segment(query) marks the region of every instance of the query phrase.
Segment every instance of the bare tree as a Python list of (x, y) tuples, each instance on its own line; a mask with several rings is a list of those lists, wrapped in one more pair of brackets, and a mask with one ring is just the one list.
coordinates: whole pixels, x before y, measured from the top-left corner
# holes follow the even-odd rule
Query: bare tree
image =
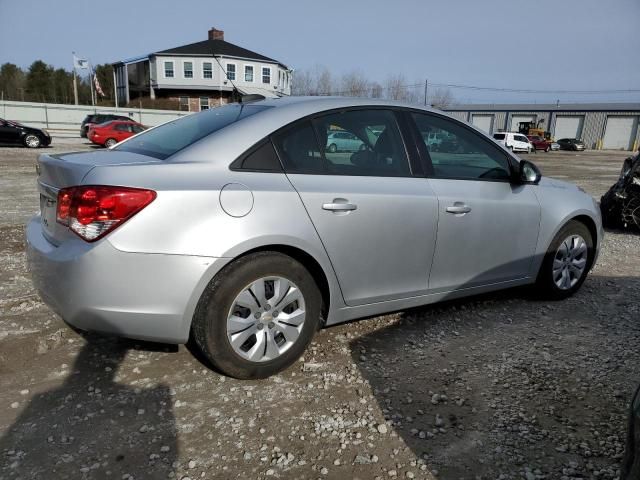
[(380, 83), (376, 82), (372, 82), (370, 86), (370, 96), (373, 98), (382, 98), (384, 90), (384, 89)]
[(328, 68), (325, 66), (321, 66), (317, 65), (315, 69), (315, 93), (312, 93), (312, 95), (331, 95), (335, 91), (334, 86), (332, 75)]
[(395, 74), (388, 77), (385, 83), (385, 97), (392, 100), (405, 100), (407, 96), (407, 84), (406, 77), (402, 74)]
[(293, 72), (292, 87), (292, 95), (299, 96), (304, 96), (311, 95), (314, 88), (312, 74), (307, 70), (297, 70)]
[(343, 75), (340, 84), (340, 94), (345, 96), (360, 97), (365, 97), (369, 96), (369, 82), (361, 71), (353, 71)]
[(448, 88), (439, 88), (435, 90), (434, 94), (430, 96), (430, 103), (432, 107), (440, 109), (445, 109), (453, 104), (454, 104), (454, 98), (451, 92)]

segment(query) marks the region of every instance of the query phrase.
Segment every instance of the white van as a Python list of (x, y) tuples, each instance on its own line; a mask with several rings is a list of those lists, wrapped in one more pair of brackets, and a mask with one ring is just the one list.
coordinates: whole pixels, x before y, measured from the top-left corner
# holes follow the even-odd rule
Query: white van
[(531, 153), (534, 148), (529, 141), (527, 137), (519, 133), (509, 132), (501, 132), (497, 133), (494, 133), (493, 137), (495, 141), (503, 145), (507, 148), (515, 152), (516, 151)]

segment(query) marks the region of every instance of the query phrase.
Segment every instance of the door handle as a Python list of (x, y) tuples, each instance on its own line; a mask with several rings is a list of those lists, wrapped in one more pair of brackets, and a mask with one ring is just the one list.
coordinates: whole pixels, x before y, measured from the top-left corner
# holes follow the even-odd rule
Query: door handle
[(326, 203), (322, 205), (322, 209), (325, 210), (337, 212), (345, 212), (352, 211), (357, 209), (357, 205), (349, 203)]
[(456, 202), (453, 206), (449, 206), (445, 208), (447, 213), (458, 214), (465, 214), (471, 212), (472, 208), (460, 202)]

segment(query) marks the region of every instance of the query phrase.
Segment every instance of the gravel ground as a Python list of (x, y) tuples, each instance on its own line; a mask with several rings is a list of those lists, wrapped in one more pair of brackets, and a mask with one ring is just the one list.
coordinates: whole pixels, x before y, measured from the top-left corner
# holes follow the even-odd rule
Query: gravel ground
[[(567, 301), (548, 303), (533, 299), (526, 290), (517, 289), (351, 323), (321, 331), (303, 359), (284, 373), (263, 381), (235, 381), (210, 371), (186, 348), (75, 334), (38, 299), (29, 281), (23, 250), (23, 225), (38, 208), (35, 184), (35, 152), (19, 148), (0, 149), (0, 479), (35, 478), (130, 478), (291, 478), (588, 479), (616, 479), (623, 449), (626, 409), (634, 386), (640, 381), (640, 236), (608, 231), (598, 264), (579, 293)], [(625, 154), (620, 152), (551, 153), (530, 156), (548, 176), (572, 180), (597, 198), (614, 182)], [(77, 141), (46, 149), (51, 152), (91, 148)]]

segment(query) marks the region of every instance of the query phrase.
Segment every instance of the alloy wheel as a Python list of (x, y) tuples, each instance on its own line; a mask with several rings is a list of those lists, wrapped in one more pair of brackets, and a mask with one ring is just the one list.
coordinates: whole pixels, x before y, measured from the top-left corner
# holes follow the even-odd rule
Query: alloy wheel
[(251, 362), (264, 362), (273, 360), (288, 350), (298, 340), (306, 318), (305, 301), (300, 289), (291, 281), (279, 276), (262, 277), (243, 288), (234, 300), (227, 316), (227, 338), (235, 353)]
[(40, 146), (40, 139), (35, 135), (28, 135), (25, 139), (25, 144), (30, 148), (36, 148)]

